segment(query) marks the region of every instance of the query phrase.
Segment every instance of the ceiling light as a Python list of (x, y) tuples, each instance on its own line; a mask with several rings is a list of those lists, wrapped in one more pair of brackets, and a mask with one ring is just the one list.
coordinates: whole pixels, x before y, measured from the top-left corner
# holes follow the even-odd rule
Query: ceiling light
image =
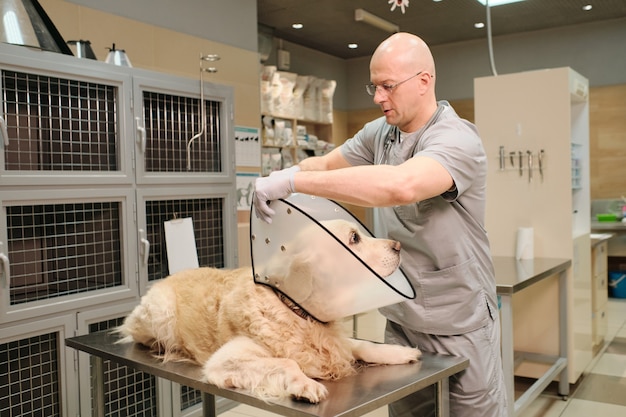
[(292, 23), (292, 28), (295, 29), (301, 29), (303, 28), (303, 24), (301, 23), (294, 23), (293, 25)]
[(588, 4), (584, 6), (581, 8), (585, 11), (589, 11), (594, 7), (590, 4)]
[(349, 43), (348, 46), (349, 49), (356, 49), (358, 48), (358, 44), (354, 43)]
[(368, 24), (382, 30), (390, 33), (394, 33), (399, 32), (399, 26), (382, 18), (375, 15), (364, 10), (359, 8), (360, 9), (355, 9), (355, 21), (360, 21)]
[[(489, 0), (489, 5), (490, 7), (502, 5), (519, 2), (525, 0)], [(476, 0), (479, 2), (484, 5), (486, 5), (486, 0)]]
[(478, 22), (474, 24), (474, 27), (478, 29), (481, 29), (485, 27), (485, 24), (482, 22)]

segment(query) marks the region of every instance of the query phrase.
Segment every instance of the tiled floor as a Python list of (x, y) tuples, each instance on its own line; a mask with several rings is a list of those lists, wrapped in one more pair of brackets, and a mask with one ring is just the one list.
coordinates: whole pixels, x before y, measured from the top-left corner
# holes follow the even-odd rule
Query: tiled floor
[(522, 417), (586, 417), (594, 415), (606, 417), (621, 417), (626, 416), (626, 299), (617, 299), (611, 298), (609, 301), (607, 342), (578, 383), (571, 387), (571, 392), (567, 401), (563, 401), (556, 393), (556, 385), (550, 387), (522, 413)]
[[(551, 385), (523, 412), (521, 417), (586, 417), (594, 415), (606, 417), (626, 417), (626, 299), (611, 299), (609, 301), (607, 342), (591, 364), (588, 370), (577, 384), (573, 386), (570, 395), (566, 401), (556, 394), (556, 384)], [(358, 318), (359, 337), (381, 341), (384, 321), (380, 315), (373, 313)], [(222, 417), (274, 417), (278, 415), (244, 405), (240, 405), (219, 415)], [(367, 417), (387, 417), (387, 409), (384, 407), (365, 416)], [(518, 381), (516, 385), (523, 387), (525, 381)]]

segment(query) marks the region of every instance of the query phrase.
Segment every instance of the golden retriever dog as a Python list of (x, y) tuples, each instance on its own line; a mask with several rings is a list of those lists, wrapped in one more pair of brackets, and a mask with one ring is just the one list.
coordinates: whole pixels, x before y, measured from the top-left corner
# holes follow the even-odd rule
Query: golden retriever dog
[[(359, 364), (404, 364), (418, 360), (422, 353), (415, 348), (377, 343), (349, 338), (345, 326), (336, 321), (323, 323), (309, 316), (271, 287), (254, 283), (252, 268), (220, 269), (203, 267), (178, 272), (153, 285), (118, 330), (123, 336), (121, 342), (138, 342), (150, 348), (164, 360), (189, 360), (202, 365), (206, 381), (219, 387), (244, 389), (267, 402), (288, 397), (317, 403), (327, 397), (327, 389), (318, 380), (335, 380), (355, 373)], [(355, 224), (342, 220), (330, 220), (322, 224), (383, 277), (393, 273), (400, 263), (398, 242), (364, 236)], [(290, 265), (275, 269), (283, 283), (303, 283), (303, 296), (309, 296), (316, 290), (308, 274), (332, 275), (332, 254), (325, 254), (331, 258), (320, 262), (320, 256), (293, 256)], [(297, 236), (297, 250), (309, 253), (326, 250), (311, 245), (312, 233), (327, 233), (317, 226)]]

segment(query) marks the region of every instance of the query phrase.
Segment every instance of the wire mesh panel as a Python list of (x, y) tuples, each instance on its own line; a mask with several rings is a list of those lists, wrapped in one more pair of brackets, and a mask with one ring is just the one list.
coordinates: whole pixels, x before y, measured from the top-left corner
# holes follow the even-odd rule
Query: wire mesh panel
[(152, 92), (144, 91), (144, 121), (146, 132), (145, 167), (146, 172), (176, 173), (181, 172), (208, 172), (212, 173), (221, 172), (220, 114), (221, 102), (205, 101), (205, 109), (203, 114), (199, 99)]
[(184, 411), (190, 408), (202, 403), (202, 392), (191, 387), (187, 386), (181, 385), (181, 389), (180, 393), (181, 399), (181, 410), (179, 411)]
[(167, 251), (164, 227), (164, 222), (177, 218), (192, 217), (199, 266), (224, 267), (224, 242), (223, 209), (224, 202), (222, 198), (198, 198), (196, 199), (166, 200), (154, 200), (146, 202), (147, 237), (150, 244), (150, 253), (148, 261), (148, 281), (161, 279), (168, 275), (168, 269)]
[[(152, 417), (157, 416), (157, 382), (155, 376), (118, 364), (109, 360), (103, 360), (104, 376), (104, 391), (105, 417)], [(111, 329), (122, 324), (124, 318), (118, 318), (89, 324), (89, 333)], [(95, 397), (95, 387), (91, 386), (91, 393), (92, 405)], [(93, 362), (93, 357), (90, 357), (90, 374), (94, 373)]]
[(0, 416), (31, 416), (35, 417), (44, 416), (61, 416), (58, 359), (59, 354), (58, 341), (58, 334), (55, 332), (0, 344)]
[(48, 76), (3, 70), (2, 74), (3, 108), (9, 139), (8, 146), (5, 146), (5, 170), (10, 171), (114, 171), (119, 170), (119, 161), (117, 121), (117, 87), (89, 82), (52, 77)]
[(8, 256), (11, 261), (10, 304), (12, 305), (122, 285), (122, 267), (120, 209), (120, 202), (91, 202), (87, 203), (20, 205), (6, 207), (8, 246)]

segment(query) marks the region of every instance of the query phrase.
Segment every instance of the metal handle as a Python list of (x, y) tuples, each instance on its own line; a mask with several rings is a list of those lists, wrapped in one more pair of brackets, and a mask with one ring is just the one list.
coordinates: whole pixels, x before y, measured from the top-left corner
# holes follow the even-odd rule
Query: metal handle
[(139, 229), (141, 247), (140, 249), (141, 255), (143, 258), (143, 264), (147, 266), (149, 258), (150, 250), (150, 244), (149, 240), (145, 237), (146, 233), (143, 229)]
[(142, 237), (141, 241), (143, 248), (143, 261), (144, 265), (147, 265), (148, 263), (150, 251), (150, 243), (147, 239), (143, 238)]
[(9, 259), (5, 254), (1, 253), (0, 254), (0, 263), (2, 263), (3, 275), (5, 278), (4, 280), (5, 286), (3, 287), (7, 289), (10, 288), (10, 263)]
[(4, 118), (0, 117), (0, 130), (4, 139), (4, 143), (7, 148), (9, 145), (9, 139), (7, 127)]
[(145, 128), (142, 124), (140, 117), (135, 117), (136, 123), (136, 128), (139, 133), (139, 138), (140, 148), (142, 153), (145, 153), (146, 147), (146, 130)]

